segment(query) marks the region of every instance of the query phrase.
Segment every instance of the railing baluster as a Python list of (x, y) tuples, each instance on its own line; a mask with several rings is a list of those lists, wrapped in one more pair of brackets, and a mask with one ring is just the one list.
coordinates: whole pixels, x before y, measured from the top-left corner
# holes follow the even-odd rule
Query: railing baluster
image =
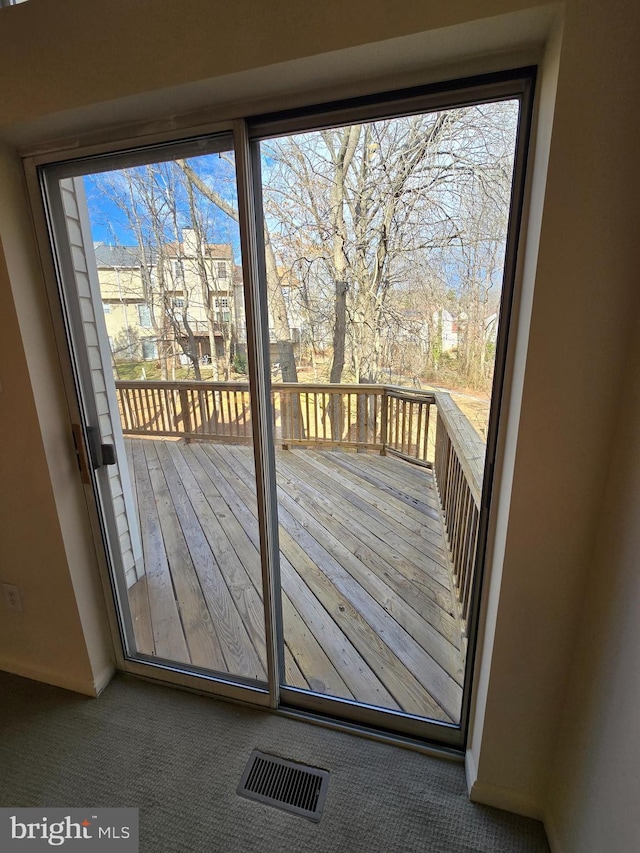
[(234, 417), (235, 431), (236, 437), (240, 437), (240, 429), (239, 418), (240, 414), (238, 404), (238, 393), (235, 388), (232, 392), (233, 403), (234, 413)]
[(304, 396), (305, 402), (305, 409), (306, 419), (303, 425), (304, 430), (304, 434), (308, 436), (308, 435), (312, 434), (311, 426), (310, 411), (309, 392), (307, 391)]

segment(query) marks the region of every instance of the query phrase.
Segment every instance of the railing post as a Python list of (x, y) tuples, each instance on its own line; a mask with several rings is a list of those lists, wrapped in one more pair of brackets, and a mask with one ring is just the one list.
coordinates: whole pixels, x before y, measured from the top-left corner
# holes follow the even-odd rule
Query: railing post
[(334, 391), (330, 391), (329, 396), (331, 431), (332, 442), (340, 442), (342, 439), (343, 417), (343, 407), (342, 394)]
[(381, 399), (381, 425), (380, 427), (382, 448), (380, 452), (381, 455), (387, 455), (386, 451), (388, 442), (388, 402), (389, 400), (386, 387), (384, 387)]
[(188, 434), (192, 433), (192, 428), (187, 389), (181, 388), (179, 391), (182, 419), (184, 432)]
[[(361, 444), (367, 444), (367, 427), (366, 423), (367, 419), (367, 411), (368, 395), (363, 393), (358, 393), (356, 399), (356, 427), (357, 441)], [(361, 448), (359, 448), (359, 452), (366, 452)]]

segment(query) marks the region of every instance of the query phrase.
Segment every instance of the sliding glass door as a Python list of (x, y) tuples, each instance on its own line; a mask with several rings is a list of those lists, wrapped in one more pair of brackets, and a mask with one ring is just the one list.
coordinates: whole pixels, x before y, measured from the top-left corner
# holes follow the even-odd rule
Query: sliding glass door
[(41, 181), (79, 413), (73, 432), (88, 498), (96, 503), (122, 647), (121, 667), (273, 707), (301, 710), (458, 746), (464, 742), (491, 485), (515, 263), (532, 79), (528, 74), (377, 98), (237, 122), (216, 134), (182, 142), (73, 159), (41, 168)]
[(93, 485), (100, 503), (125, 651), (128, 659), (166, 665), (268, 690), (268, 661), (263, 600), (261, 546), (255, 485), (239, 489), (239, 480), (228, 466), (224, 448), (233, 443), (246, 466), (254, 467), (253, 381), (249, 375), (245, 302), (233, 136), (228, 132), (198, 144), (56, 167), (46, 172), (46, 185), (68, 332), (76, 368), (83, 419), (75, 431), (87, 481)]
[(460, 726), (482, 499), (483, 475), (502, 298), (520, 99), (512, 97), (477, 104), (404, 113), (376, 118), (375, 109), (356, 111), (356, 122), (334, 114), (275, 119), (256, 128), (254, 154), (260, 184), (265, 284), (269, 302), (271, 375), (273, 388), (284, 644), (299, 666), (283, 672), (283, 698), (305, 707), (379, 721), (413, 732), (424, 730), (420, 720)]

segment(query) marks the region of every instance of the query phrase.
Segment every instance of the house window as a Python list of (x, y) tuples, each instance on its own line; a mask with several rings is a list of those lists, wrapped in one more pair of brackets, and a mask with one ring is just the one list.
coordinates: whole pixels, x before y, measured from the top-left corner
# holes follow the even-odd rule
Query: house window
[(220, 278), (228, 278), (228, 273), (227, 266), (226, 262), (218, 262), (217, 266), (218, 276)]
[(145, 339), (141, 341), (142, 356), (143, 360), (153, 360), (158, 358), (158, 349), (156, 341), (151, 339)]
[(172, 274), (174, 282), (180, 282), (184, 281), (184, 275), (183, 262), (180, 260), (172, 260)]
[(104, 314), (108, 314), (111, 313), (111, 304), (107, 302), (103, 302), (103, 310)]
[(173, 301), (174, 308), (179, 309), (183, 309), (185, 304), (184, 299), (182, 298), (175, 298)]
[(151, 320), (151, 316), (150, 309), (148, 305), (143, 303), (137, 306), (138, 312), (138, 318), (140, 327), (145, 328), (151, 328), (152, 325)]

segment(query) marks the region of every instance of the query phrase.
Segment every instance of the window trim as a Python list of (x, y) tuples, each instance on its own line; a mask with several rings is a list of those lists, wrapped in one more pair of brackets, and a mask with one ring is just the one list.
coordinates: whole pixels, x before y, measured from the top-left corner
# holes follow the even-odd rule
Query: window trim
[(510, 70), (462, 78), (452, 81), (392, 90), (380, 93), (255, 115), (247, 120), (249, 139), (255, 141), (300, 132), (325, 129), (359, 121), (371, 121), (498, 101), (517, 97), (526, 98), (535, 84), (537, 66), (527, 65)]

